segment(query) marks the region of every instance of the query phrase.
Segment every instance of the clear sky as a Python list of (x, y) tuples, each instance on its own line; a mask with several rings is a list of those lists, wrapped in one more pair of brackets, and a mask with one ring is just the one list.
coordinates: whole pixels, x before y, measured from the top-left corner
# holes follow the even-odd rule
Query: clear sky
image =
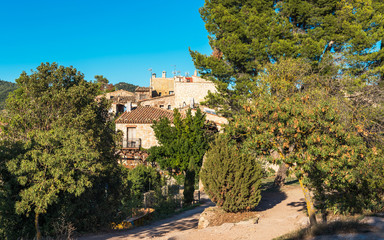
[(204, 0), (149, 0), (145, 1), (137, 0), (37, 0), (5, 0), (0, 2), (1, 13), (0, 18), (0, 79), (13, 82), (23, 70), (29, 73), (43, 62), (56, 62), (61, 65), (68, 66), (72, 65), (85, 75), (86, 80), (93, 80), (95, 75), (104, 75), (112, 83), (125, 82), (143, 86), (149, 86), (150, 68), (159, 76), (162, 71), (167, 71), (167, 76), (173, 76), (174, 67), (183, 74), (188, 71), (192, 75), (195, 69), (187, 48), (208, 54), (211, 52), (208, 42), (208, 36), (198, 10), (204, 5)]

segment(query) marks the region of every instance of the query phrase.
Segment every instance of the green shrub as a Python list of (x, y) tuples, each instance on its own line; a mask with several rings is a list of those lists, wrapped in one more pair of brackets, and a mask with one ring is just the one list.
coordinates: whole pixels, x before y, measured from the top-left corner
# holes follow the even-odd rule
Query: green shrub
[(237, 147), (231, 144), (230, 140), (220, 135), (213, 143), (210, 150), (207, 152), (206, 157), (201, 173), (201, 178), (205, 191), (213, 202), (227, 212), (237, 212), (251, 209), (257, 206), (261, 198), (260, 190), (260, 186), (262, 175), (262, 170), (260, 165), (254, 157), (241, 153)]

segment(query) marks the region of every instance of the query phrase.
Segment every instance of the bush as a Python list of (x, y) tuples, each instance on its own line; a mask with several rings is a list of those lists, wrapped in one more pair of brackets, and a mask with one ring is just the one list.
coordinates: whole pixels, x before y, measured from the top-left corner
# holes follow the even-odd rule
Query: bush
[(121, 202), (122, 203), (121, 212), (124, 217), (128, 217), (132, 215), (132, 210), (135, 209), (144, 207), (143, 200), (143, 194), (152, 190), (160, 191), (163, 183), (160, 173), (154, 168), (148, 166), (140, 165), (133, 169), (123, 168), (122, 180), (125, 192), (127, 191), (126, 195), (122, 197)]
[(205, 191), (213, 202), (227, 212), (237, 212), (251, 209), (257, 206), (261, 198), (260, 189), (262, 174), (262, 170), (260, 165), (254, 157), (241, 153), (237, 147), (231, 144), (230, 140), (220, 135), (213, 143), (210, 149), (207, 153), (205, 162), (201, 171), (201, 178)]

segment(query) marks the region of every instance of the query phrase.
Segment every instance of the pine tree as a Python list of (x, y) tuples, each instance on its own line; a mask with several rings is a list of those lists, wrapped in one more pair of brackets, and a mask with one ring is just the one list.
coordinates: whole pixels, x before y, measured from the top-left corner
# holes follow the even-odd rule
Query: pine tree
[(381, 83), (383, 76), (383, 56), (384, 16), (384, 2), (377, 0), (364, 1), (356, 0), (309, 1), (305, 0), (293, 1), (250, 0), (242, 1), (232, 0), (226, 1), (206, 0), (204, 5), (200, 10), (201, 15), (206, 24), (206, 28), (210, 35), (209, 40), (213, 52), (210, 57), (191, 50), (191, 55), (197, 68), (203, 76), (212, 80), (217, 84), (218, 94), (210, 94), (206, 104), (219, 108), (221, 112), (229, 116), (233, 113), (242, 110), (238, 100), (249, 98), (252, 93), (252, 84), (256, 82), (258, 74), (263, 72), (265, 63), (274, 63), (283, 58), (300, 58), (310, 63), (315, 72), (321, 71), (321, 64), (324, 59), (330, 57), (334, 59), (335, 64), (341, 67), (339, 74), (353, 78), (352, 82), (359, 83)]

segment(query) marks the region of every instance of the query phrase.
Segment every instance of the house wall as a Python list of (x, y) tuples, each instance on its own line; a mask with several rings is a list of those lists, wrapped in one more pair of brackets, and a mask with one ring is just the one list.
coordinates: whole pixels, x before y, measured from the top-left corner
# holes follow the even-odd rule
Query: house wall
[(213, 92), (211, 93), (217, 92), (216, 88), (214, 83), (207, 81), (203, 81), (205, 82), (175, 82), (175, 107), (183, 107), (184, 102), (186, 106), (191, 104), (191, 99), (193, 99), (195, 103), (199, 103), (205, 100), (203, 99), (208, 95), (208, 91)]
[(172, 78), (167, 78), (163, 77), (161, 78), (152, 78), (151, 81), (152, 93), (152, 97), (156, 97), (161, 95), (162, 96), (169, 95), (170, 90), (171, 91), (174, 91), (174, 79)]
[(150, 91), (146, 91), (148, 92), (135, 92), (135, 96), (137, 101), (143, 100), (144, 99), (148, 99), (152, 97), (152, 95)]
[(135, 96), (135, 94), (131, 92), (123, 90), (117, 90), (119, 91), (110, 92), (105, 94), (106, 99), (111, 99), (111, 97), (114, 98), (119, 96), (126, 97), (130, 97)]
[(130, 127), (136, 127), (136, 138), (140, 138), (141, 140), (141, 147), (148, 149), (153, 146), (157, 146), (159, 145), (154, 132), (152, 128), (151, 127), (152, 124), (131, 124), (123, 123), (125, 124), (118, 123), (120, 124), (116, 124), (116, 130), (121, 130), (125, 139), (127, 136), (127, 128)]
[(169, 95), (171, 96), (160, 97), (149, 99), (148, 99), (144, 101), (140, 101), (139, 104), (142, 106), (147, 106), (156, 107), (160, 108), (161, 104), (163, 107), (161, 108), (165, 109), (168, 109), (169, 104), (171, 106), (170, 110), (174, 110), (173, 109), (175, 106), (175, 96), (173, 95)]

